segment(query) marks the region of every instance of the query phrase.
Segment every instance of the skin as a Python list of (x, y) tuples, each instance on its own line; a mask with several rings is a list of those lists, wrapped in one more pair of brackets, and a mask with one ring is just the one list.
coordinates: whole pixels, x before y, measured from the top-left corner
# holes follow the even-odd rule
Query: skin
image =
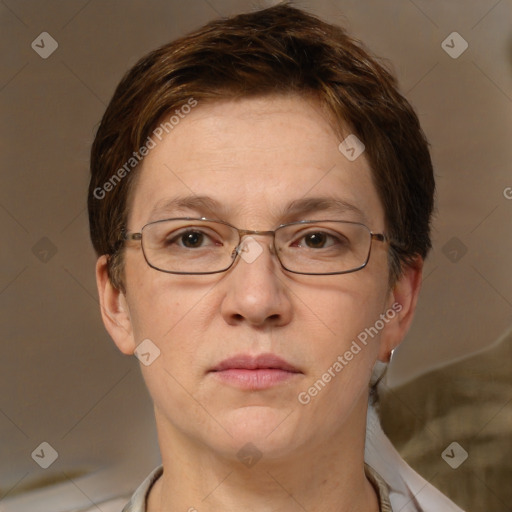
[[(385, 361), (407, 332), (413, 315), (420, 286), (422, 261), (406, 269), (393, 288), (389, 289), (387, 244), (373, 241), (370, 261), (363, 270), (345, 275), (311, 276), (291, 274), (282, 269), (272, 252), (271, 237), (255, 236), (263, 251), (251, 264), (241, 259), (226, 273), (203, 276), (179, 276), (156, 271), (146, 264), (138, 241), (128, 243), (125, 255), (125, 295), (114, 288), (108, 280), (104, 255), (97, 261), (97, 280), (104, 324), (121, 352), (131, 356), (139, 343), (148, 337), (161, 351), (160, 357), (141, 371), (153, 400), (164, 472), (151, 491), (148, 502), (149, 512), (195, 508), (199, 511), (378, 511), (377, 496), (364, 474), (363, 463), (368, 384), (376, 359)], [(340, 140), (315, 103), (300, 97), (278, 96), (197, 105), (146, 157), (136, 181), (128, 222), (129, 231), (137, 232), (149, 221), (180, 216), (215, 216), (240, 228), (269, 231), (285, 221), (327, 218), (362, 221), (358, 213), (311, 212), (285, 220), (280, 211), (288, 202), (306, 197), (340, 198), (361, 209), (372, 232), (385, 232), (385, 218), (364, 153), (352, 163), (337, 150)], [(290, 380), (269, 389), (254, 391), (242, 390), (218, 381), (209, 370), (225, 358), (241, 353), (258, 354), (274, 352), (301, 370)], [(397, 301), (403, 309), (305, 406), (296, 397), (310, 387), (350, 346), (359, 333), (371, 325)], [(222, 211), (173, 210), (150, 213), (156, 203), (182, 195), (207, 195), (222, 203)], [(241, 463), (236, 453), (249, 442), (256, 446), (263, 457), (250, 468)]]

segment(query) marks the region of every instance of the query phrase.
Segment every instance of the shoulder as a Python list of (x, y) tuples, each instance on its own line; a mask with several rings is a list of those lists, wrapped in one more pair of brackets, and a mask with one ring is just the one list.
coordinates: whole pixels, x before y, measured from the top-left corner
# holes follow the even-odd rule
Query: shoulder
[(154, 469), (135, 491), (130, 500), (128, 504), (124, 507), (122, 512), (146, 512), (146, 501), (150, 491), (152, 487), (158, 478), (162, 475), (163, 471), (163, 466), (159, 466)]
[(405, 512), (437, 512), (441, 510), (445, 512), (464, 512), (461, 508), (456, 505), (417, 473), (405, 462), (382, 430), (377, 413), (373, 407), (369, 406), (368, 411), (365, 450), (365, 463), (377, 473), (389, 488), (389, 501), (393, 510)]

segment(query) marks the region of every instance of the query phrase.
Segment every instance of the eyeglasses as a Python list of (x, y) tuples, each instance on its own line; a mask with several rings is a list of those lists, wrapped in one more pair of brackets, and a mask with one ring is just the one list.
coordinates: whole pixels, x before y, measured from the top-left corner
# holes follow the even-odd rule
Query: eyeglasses
[[(384, 242), (388, 241), (387, 235), (374, 233), (365, 225), (357, 222), (330, 220), (305, 220), (282, 225), (273, 231), (242, 230), (222, 221), (203, 218), (194, 218), (185, 217), (155, 221), (147, 224), (137, 233), (123, 233), (123, 240), (140, 240), (144, 257), (149, 266), (160, 271), (173, 274), (212, 274), (224, 272), (231, 268), (240, 254), (249, 263), (254, 257), (248, 258), (243, 253), (248, 251), (249, 239), (243, 240), (246, 235), (273, 236), (273, 252), (277, 257), (283, 269), (291, 273), (310, 275), (328, 275), (349, 273), (360, 270), (366, 266), (369, 260), (373, 240)], [(253, 239), (251, 243), (256, 245), (251, 249), (253, 255), (261, 252), (261, 246)]]

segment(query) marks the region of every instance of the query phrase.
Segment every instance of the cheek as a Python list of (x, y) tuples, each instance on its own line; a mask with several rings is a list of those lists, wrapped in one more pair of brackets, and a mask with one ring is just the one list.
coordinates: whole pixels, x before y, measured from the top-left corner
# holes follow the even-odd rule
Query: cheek
[(161, 410), (165, 410), (171, 404), (173, 410), (191, 409), (190, 395), (185, 391), (193, 388), (192, 383), (197, 374), (200, 349), (200, 319), (194, 314), (197, 303), (204, 293), (199, 294), (181, 286), (172, 284), (173, 276), (153, 276), (146, 272), (145, 280), (133, 280), (133, 291), (129, 295), (130, 314), (134, 336), (137, 344), (148, 338), (156, 347), (155, 351), (158, 355), (149, 366), (140, 365), (144, 380), (155, 404)]
[[(316, 293), (306, 294), (305, 303), (316, 313), (310, 316), (314, 322), (309, 330), (309, 337), (313, 339), (306, 350), (309, 365), (312, 370), (307, 380), (307, 386), (313, 386), (312, 394), (322, 395), (323, 399), (317, 401), (317, 406), (328, 405), (331, 397), (340, 408), (349, 407), (343, 402), (353, 399), (366, 389), (371, 376), (372, 369), (379, 350), (379, 340), (381, 332), (380, 315), (384, 313), (384, 306), (387, 293), (387, 286), (365, 276), (355, 274), (338, 276), (338, 280), (344, 278), (343, 286), (325, 288)], [(316, 384), (320, 378), (326, 385), (320, 383)]]
[(190, 312), (194, 306), (194, 298), (197, 303), (197, 300), (189, 286), (185, 288), (181, 282), (183, 278), (163, 273), (152, 268), (147, 265), (141, 252), (139, 251), (131, 254), (126, 258), (125, 269), (125, 281), (127, 285), (127, 300), (130, 311), (131, 324), (136, 341), (145, 338), (164, 340)]
[(191, 280), (189, 276), (168, 275), (155, 270), (146, 265), (147, 269), (134, 266), (127, 270), (127, 283), (131, 284), (131, 292), (127, 295), (134, 338), (137, 344), (146, 339), (151, 340), (158, 348), (159, 356), (150, 367), (141, 366), (148, 387), (158, 394), (176, 395), (178, 381), (188, 387), (201, 373), (204, 366), (205, 350), (211, 339), (205, 331), (208, 327), (205, 313), (205, 309), (211, 301), (210, 290), (213, 286), (212, 277)]
[(303, 299), (305, 307), (310, 309), (317, 316), (326, 336), (330, 335), (339, 341), (335, 345), (340, 348), (353, 339), (361, 332), (375, 323), (385, 306), (387, 295), (387, 281), (375, 279), (371, 272), (361, 272), (330, 277), (330, 282), (316, 291), (312, 290), (305, 293)]

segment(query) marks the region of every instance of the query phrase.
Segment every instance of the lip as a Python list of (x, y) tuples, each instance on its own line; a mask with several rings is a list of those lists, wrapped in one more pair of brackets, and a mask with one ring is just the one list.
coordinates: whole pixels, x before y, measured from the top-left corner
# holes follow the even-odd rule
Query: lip
[(285, 382), (303, 373), (302, 372), (280, 357), (269, 353), (255, 356), (241, 354), (231, 357), (221, 362), (209, 371), (214, 375), (214, 377), (229, 385), (243, 389), (256, 390), (269, 388)]
[(256, 370), (259, 369), (275, 369), (282, 370), (294, 373), (300, 373), (300, 371), (283, 359), (276, 355), (269, 353), (265, 353), (257, 356), (253, 356), (246, 354), (239, 354), (224, 360), (214, 367), (211, 371), (217, 372), (234, 369)]

